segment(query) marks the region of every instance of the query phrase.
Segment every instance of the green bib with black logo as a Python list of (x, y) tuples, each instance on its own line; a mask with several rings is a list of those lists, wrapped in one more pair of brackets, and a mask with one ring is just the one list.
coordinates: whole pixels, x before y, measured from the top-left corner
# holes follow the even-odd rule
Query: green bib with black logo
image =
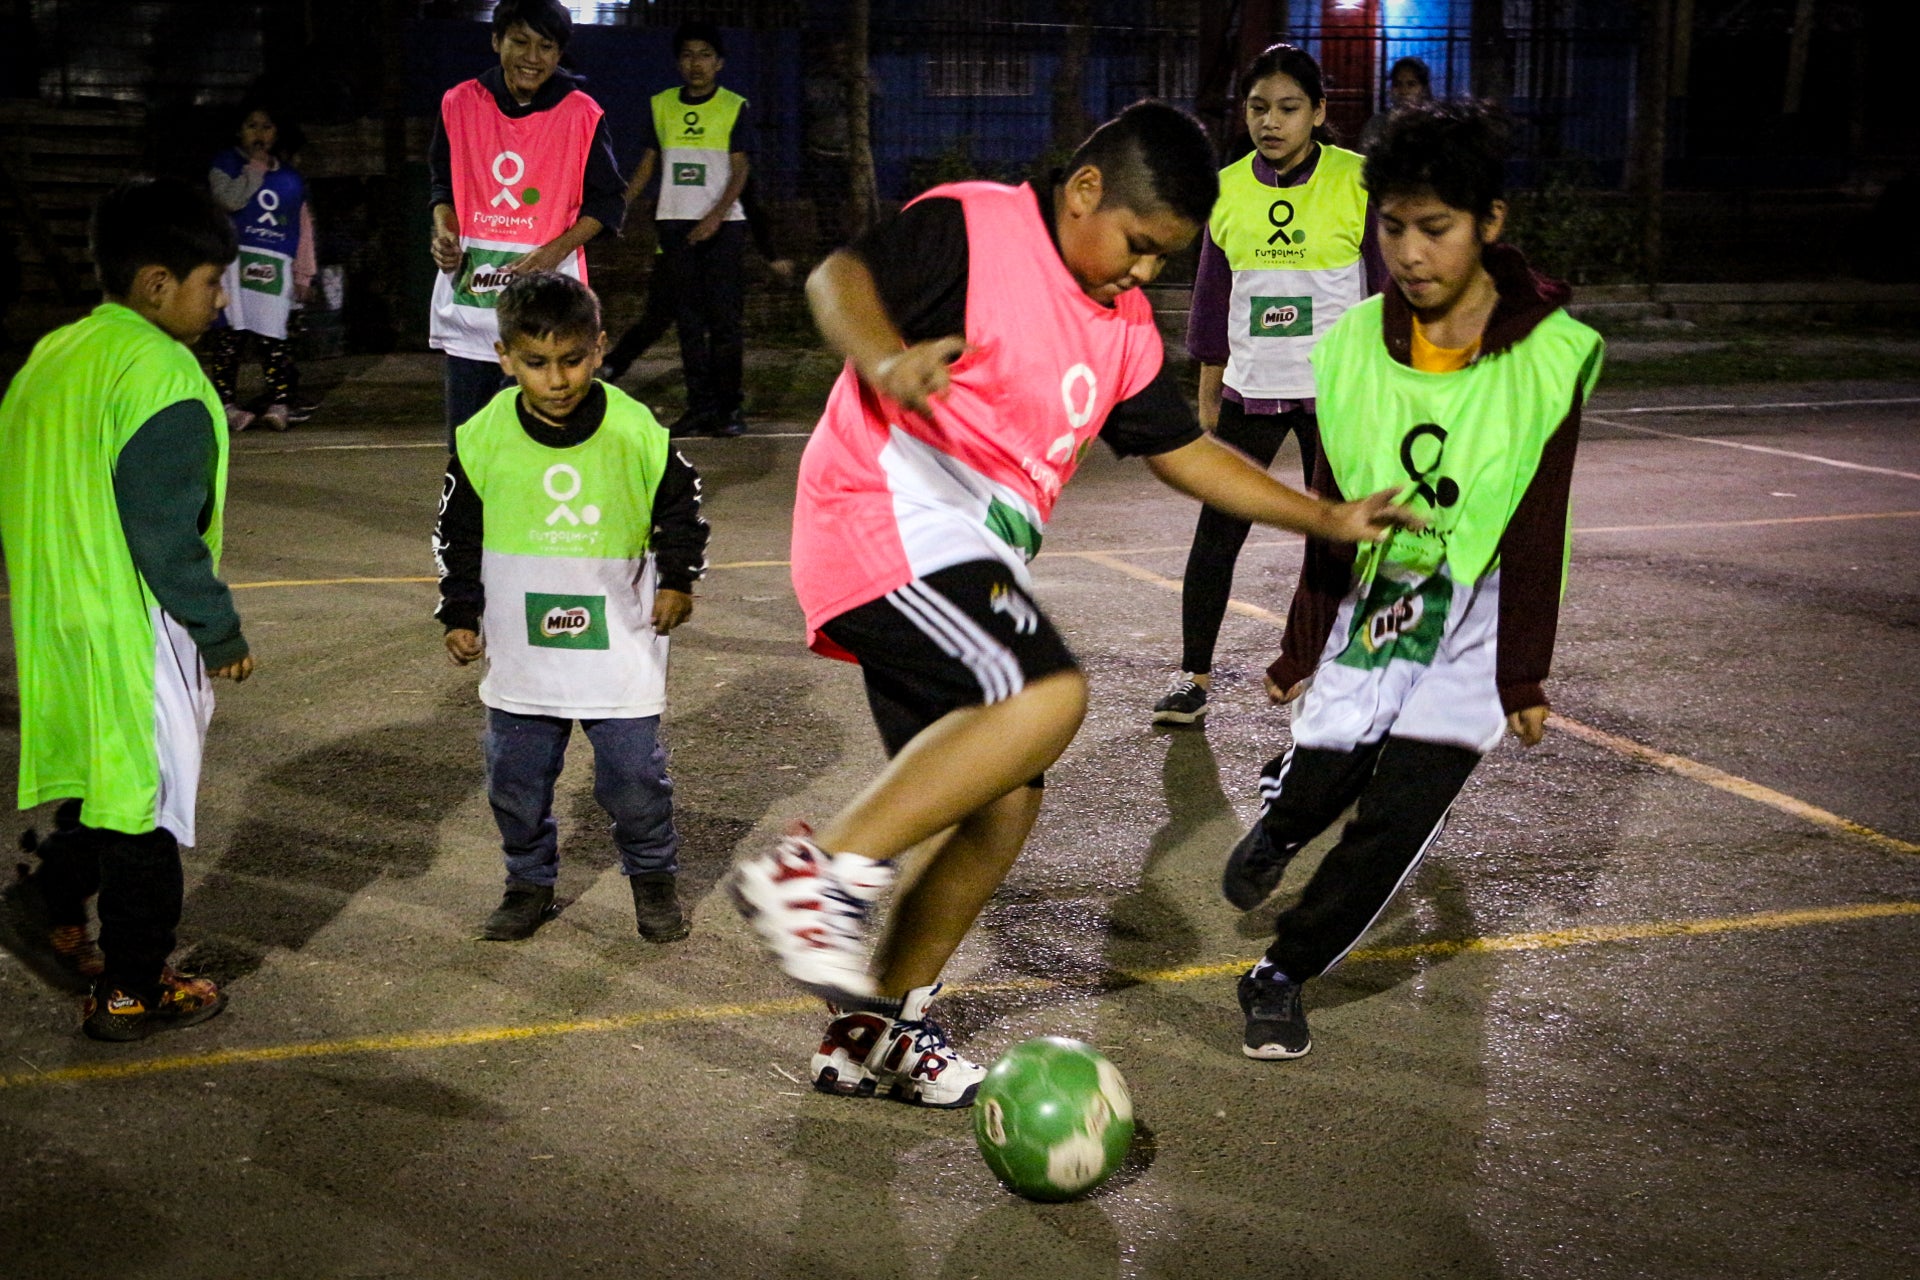
[(1361, 250), (1366, 224), (1366, 192), (1360, 184), (1362, 157), (1341, 148), (1323, 145), (1307, 182), (1280, 188), (1263, 183), (1254, 171), (1255, 152), (1220, 172), (1221, 192), (1208, 226), (1232, 273), (1228, 320), (1229, 362), (1224, 377), (1225, 385), (1249, 399), (1305, 399), (1315, 395), (1308, 355), (1319, 336), (1327, 333), (1342, 314), (1365, 296), (1366, 282)]
[(1455, 582), (1474, 583), (1495, 564), (1501, 537), (1538, 469), (1545, 445), (1576, 403), (1585, 403), (1600, 373), (1604, 343), (1594, 330), (1556, 309), (1513, 348), (1451, 373), (1425, 373), (1400, 363), (1388, 353), (1382, 335), (1382, 298), (1376, 295), (1350, 310), (1313, 351), (1321, 447), (1343, 495), (1353, 500), (1389, 487), (1411, 492), (1410, 505), (1430, 522), (1423, 533), (1398, 532), (1383, 546), (1363, 548), (1356, 569), (1370, 579), (1383, 555), (1417, 580), (1445, 566)]
[[(669, 89), (653, 96), (651, 104), (655, 132), (661, 148), (660, 192), (656, 217), (662, 221), (703, 219), (724, 191), (731, 177), (731, 135), (747, 99), (725, 88), (717, 88), (708, 99), (695, 105), (683, 102), (680, 89)], [(737, 200), (725, 214), (728, 221), (745, 218)]]

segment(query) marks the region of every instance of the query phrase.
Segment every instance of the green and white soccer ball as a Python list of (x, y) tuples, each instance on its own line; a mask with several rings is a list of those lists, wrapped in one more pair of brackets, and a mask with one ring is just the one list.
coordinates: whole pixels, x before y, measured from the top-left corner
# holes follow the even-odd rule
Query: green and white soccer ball
[(1126, 1158), (1134, 1133), (1133, 1107), (1125, 1081), (1115, 1066), (1089, 1044), (1062, 1037), (1039, 1037), (1014, 1046), (993, 1065), (979, 1089), (974, 1106), (975, 1135), (981, 1151), (991, 1170), (1014, 1191), (1033, 1200), (1062, 1201), (1090, 1191), (1111, 1176)]

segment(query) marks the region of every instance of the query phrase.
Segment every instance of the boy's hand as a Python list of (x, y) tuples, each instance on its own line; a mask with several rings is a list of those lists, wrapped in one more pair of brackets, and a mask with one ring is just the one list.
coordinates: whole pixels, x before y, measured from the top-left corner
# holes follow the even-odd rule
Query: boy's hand
[(249, 654), (234, 662), (208, 672), (211, 678), (232, 680), (237, 684), (245, 681), (253, 672), (255, 665), (253, 656)]
[(534, 250), (502, 268), (503, 272), (510, 275), (529, 274), (555, 270), (565, 256), (564, 252), (555, 250), (554, 244), (550, 243)]
[(1336, 541), (1354, 543), (1383, 541), (1396, 527), (1419, 531), (1426, 526), (1425, 519), (1397, 500), (1398, 490), (1389, 488), (1361, 500), (1336, 504), (1330, 507), (1321, 536)]
[(693, 597), (689, 593), (667, 589), (658, 589), (655, 594), (655, 603), (652, 615), (652, 622), (656, 634), (666, 635), (689, 618), (693, 608)]
[(1541, 741), (1544, 733), (1544, 725), (1550, 709), (1546, 706), (1542, 705), (1522, 709), (1507, 716), (1508, 730), (1527, 747), (1533, 747)]
[(457, 665), (462, 666), (467, 665), (480, 658), (484, 651), (484, 644), (481, 637), (475, 631), (468, 629), (456, 628), (445, 632), (445, 644), (451, 660)]
[(431, 243), (431, 254), (436, 265), (441, 271), (450, 273), (457, 270), (461, 261), (462, 253), (457, 235), (453, 232), (437, 228), (434, 232)]
[(698, 244), (710, 239), (717, 234), (724, 220), (724, 211), (720, 214), (710, 214), (700, 220), (688, 234), (687, 240), (688, 244)]
[(867, 381), (879, 392), (923, 414), (929, 414), (929, 399), (946, 392), (950, 384), (949, 366), (972, 349), (962, 336), (954, 335), (912, 345), (878, 362), (867, 375)]
[(1269, 675), (1264, 677), (1264, 686), (1270, 701), (1276, 705), (1286, 705), (1296, 700), (1306, 691), (1308, 680), (1302, 680), (1283, 690)]

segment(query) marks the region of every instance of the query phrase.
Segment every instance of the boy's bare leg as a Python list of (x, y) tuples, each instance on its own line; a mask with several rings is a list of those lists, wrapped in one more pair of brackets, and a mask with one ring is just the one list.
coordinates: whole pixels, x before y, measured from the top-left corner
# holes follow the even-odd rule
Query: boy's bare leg
[(1086, 710), (1086, 680), (1078, 670), (1064, 670), (1029, 683), (1018, 693), (997, 703), (953, 710), (923, 731), (895, 756), (879, 777), (817, 833), (819, 847), (835, 852), (850, 851), (875, 859), (891, 858), (992, 804), (1052, 766), (1076, 733)]
[(933, 983), (1019, 855), (1039, 813), (1043, 790), (1023, 784), (965, 818), (896, 893), (885, 934), (876, 948), (874, 966), (880, 996), (894, 998)]

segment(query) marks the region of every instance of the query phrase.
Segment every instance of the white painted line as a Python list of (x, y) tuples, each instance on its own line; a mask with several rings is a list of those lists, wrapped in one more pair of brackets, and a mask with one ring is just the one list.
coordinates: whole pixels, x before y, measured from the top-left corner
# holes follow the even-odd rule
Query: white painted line
[(1586, 421), (1602, 425), (1672, 440), (1723, 447), (1771, 455), (1843, 469), (1920, 481), (1920, 473), (1911, 472), (1856, 463), (1798, 452), (1709, 437), (1693, 436), (1608, 420), (1603, 417), (1588, 415)]
[(1724, 403), (1716, 404), (1662, 406), (1648, 406), (1608, 409), (1602, 412), (1619, 415), (1646, 415), (1746, 411), (1778, 411), (1873, 406), (1895, 406), (1920, 404), (1920, 397), (1892, 397), (1888, 398), (1863, 398), (1800, 402)]
[[(297, 452), (438, 449), (445, 451), (446, 447), (442, 441), (424, 442), (290, 445), (277, 447), (260, 447), (236, 446), (234, 453), (247, 455), (288, 454)], [(725, 439), (805, 439), (811, 437), (812, 432), (772, 433), (751, 432), (741, 437), (730, 437)], [(709, 437), (672, 437), (676, 447)], [(723, 438), (710, 437), (716, 441)]]

